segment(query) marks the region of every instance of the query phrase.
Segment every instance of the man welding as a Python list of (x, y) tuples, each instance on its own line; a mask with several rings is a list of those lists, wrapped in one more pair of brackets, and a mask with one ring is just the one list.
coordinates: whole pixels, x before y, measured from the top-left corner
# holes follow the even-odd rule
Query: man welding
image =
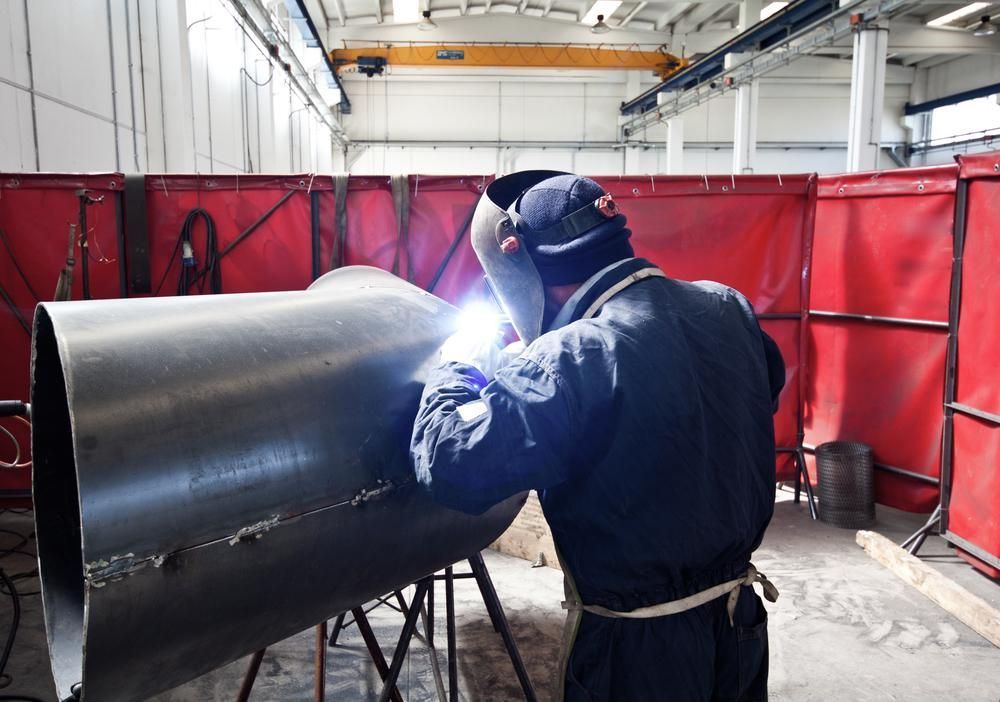
[(775, 342), (761, 330), (748, 300), (732, 289), (712, 282), (691, 283), (671, 279), (649, 261), (634, 257), (625, 217), (599, 185), (590, 179), (552, 171), (530, 171), (499, 178), (487, 188), (474, 216), (471, 239), (490, 285), (527, 349), (499, 369), (496, 348), (461, 333), (446, 344), (447, 355), (426, 383), (412, 437), (411, 452), (418, 479), (441, 504), (476, 514), (512, 495), (536, 488), (555, 541), (566, 580), (568, 618), (564, 640), (559, 700), (767, 700), (768, 652), (765, 609), (750, 585), (758, 581), (773, 602), (778, 592), (749, 562), (773, 513), (775, 450), (772, 416), (784, 379), (784, 364)]

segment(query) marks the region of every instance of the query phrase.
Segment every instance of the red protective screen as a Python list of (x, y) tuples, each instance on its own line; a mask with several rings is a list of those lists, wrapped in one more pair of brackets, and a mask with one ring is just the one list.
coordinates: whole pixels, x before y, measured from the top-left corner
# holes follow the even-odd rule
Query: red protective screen
[[(361, 177), (351, 179), (347, 197), (348, 224), (345, 245), (347, 265), (371, 265), (392, 270), (399, 249), (398, 274), (425, 289), (437, 278), (433, 293), (458, 305), (468, 294), (481, 294), (482, 272), (471, 246), (470, 232), (471, 216), (482, 192), (492, 180), (492, 176), (437, 177), (433, 176), (409, 176), (409, 208), (408, 241), (398, 245), (396, 211), (389, 179), (384, 177)], [(449, 258), (448, 253), (456, 239), (459, 243)]]
[[(797, 445), (804, 373), (801, 364), (802, 326), (799, 320), (807, 289), (808, 242), (812, 224), (814, 188), (812, 176), (746, 176), (701, 178), (671, 177), (606, 179), (603, 183), (616, 197), (630, 219), (637, 254), (650, 258), (673, 276), (686, 279), (714, 279), (744, 292), (763, 316), (762, 325), (776, 339), (784, 354), (789, 374), (775, 423), (779, 446)], [(338, 236), (333, 179), (310, 175), (268, 176), (149, 175), (146, 179), (150, 277), (154, 295), (176, 294), (180, 270), (178, 243), (185, 216), (197, 207), (212, 216), (220, 252), (252, 227), (253, 231), (219, 261), (224, 293), (305, 288), (317, 272), (328, 271)], [(399, 239), (391, 182), (387, 177), (356, 177), (348, 181), (344, 263), (373, 265), (392, 270), (426, 288), (436, 279), (434, 293), (456, 303), (483, 292), (482, 273), (471, 247), (467, 226), (476, 203), (491, 176), (444, 177), (410, 176), (408, 241)], [(48, 238), (45, 249), (28, 246), (32, 234), (25, 222), (72, 222), (76, 206), (75, 188), (122, 187), (120, 174), (87, 176), (53, 176), (37, 179), (0, 204), (3, 225), (16, 233), (16, 249), (34, 249), (26, 265), (33, 276), (55, 280), (61, 261), (59, 237)], [(94, 296), (115, 297), (120, 293), (115, 217), (102, 209), (91, 222), (107, 259), (92, 267)], [(26, 397), (28, 337), (23, 335), (3, 373), (3, 396)], [(207, 260), (205, 221), (197, 219), (191, 233), (194, 256), (199, 267)], [(791, 478), (793, 466), (786, 453), (779, 460), (780, 478)], [(15, 289), (12, 294), (29, 314), (33, 302)], [(5, 286), (17, 287), (7, 268), (2, 268)], [(9, 316), (0, 318), (7, 325), (17, 323)], [(17, 484), (28, 487), (24, 475)]]
[(957, 378), (957, 401), (994, 414), (1000, 414), (1000, 379), (998, 375), (998, 362), (1000, 358), (1000, 311), (997, 304), (997, 290), (1000, 261), (1000, 178), (970, 180), (968, 186), (967, 224), (964, 249), (959, 334), (959, 360)]
[[(190, 211), (198, 207), (210, 215), (216, 226), (217, 247), (221, 251), (273, 207), (273, 213), (227, 255), (220, 259), (223, 292), (230, 293), (304, 289), (312, 280), (311, 194), (330, 190), (330, 179), (307, 175), (279, 176), (243, 176), (151, 175), (146, 177), (147, 215), (149, 238), (150, 276), (154, 295), (176, 295), (180, 269), (176, 247), (184, 221)], [(199, 219), (192, 230), (192, 244), (197, 265), (205, 264), (205, 224)]]
[(954, 417), (954, 443), (953, 478), (948, 520), (948, 531), (974, 544), (995, 557), (1000, 558), (1000, 462), (1000, 425), (957, 413)]
[[(66, 265), (70, 225), (76, 225), (74, 255), (72, 300), (83, 298), (83, 264), (80, 253), (80, 200), (76, 194), (84, 189), (94, 203), (86, 207), (89, 287), (92, 298), (116, 298), (120, 293), (117, 211), (122, 174), (104, 173), (84, 175), (24, 174), (0, 174), (0, 227), (7, 245), (0, 241), (0, 335), (4, 342), (0, 368), (0, 399), (29, 399), (30, 334), (24, 330), (11, 308), (12, 303), (30, 329), (36, 302), (52, 300), (61, 271)], [(26, 490), (30, 488), (30, 469), (0, 470), (0, 490)], [(2, 425), (14, 433), (21, 445), (23, 462), (30, 460), (29, 433), (20, 421), (4, 419)], [(8, 462), (14, 458), (14, 450), (5, 434), (0, 436), (0, 460)], [(24, 277), (16, 270), (15, 261), (20, 267)]]
[[(949, 532), (967, 541), (996, 560), (1000, 558), (1000, 377), (997, 372), (998, 349), (1000, 345), (1000, 319), (996, 307), (996, 291), (1000, 274), (1000, 154), (994, 153), (960, 158), (961, 175), (967, 188), (966, 221), (962, 263), (962, 282), (959, 313), (956, 402), (984, 415), (977, 417), (955, 412), (954, 429), (952, 483), (947, 524)], [(995, 576), (998, 570), (974, 561), (976, 566)]]
[[(856, 440), (872, 445), (876, 463), (937, 479), (940, 474), (940, 448), (943, 420), (943, 399), (957, 167), (948, 166), (820, 178), (814, 238), (811, 299), (809, 380), (805, 408), (806, 444), (815, 445), (834, 440)], [(880, 503), (911, 511), (929, 511), (937, 504), (938, 490), (934, 484), (880, 470), (876, 471), (877, 498)], [(879, 321), (822, 316), (822, 312), (887, 318)]]
[[(947, 339), (943, 334), (916, 328), (875, 325), (855, 321), (812, 318), (810, 322), (810, 385), (807, 391), (806, 420), (806, 442), (814, 446), (832, 440), (860, 441), (872, 446), (876, 462), (933, 477), (939, 476), (942, 417), (942, 400)], [(937, 503), (937, 486), (876, 470), (877, 501), (909, 511), (930, 511)]]
[[(687, 280), (714, 280), (731, 286), (746, 295), (762, 318), (762, 327), (776, 339), (786, 363), (786, 384), (775, 420), (778, 447), (797, 447), (800, 422), (802, 368), (801, 314), (808, 291), (802, 284), (808, 279), (808, 255), (815, 198), (814, 176), (798, 175), (793, 176), (631, 177), (597, 179), (615, 198), (628, 221), (636, 254), (648, 258), (672, 277)], [(778, 480), (794, 478), (794, 465), (788, 453), (778, 456)], [(785, 319), (768, 319), (768, 314)]]
[(814, 240), (813, 275), (811, 305), (812, 309), (947, 322), (951, 265), (956, 166), (926, 169), (909, 169), (881, 174), (820, 178), (819, 199)]

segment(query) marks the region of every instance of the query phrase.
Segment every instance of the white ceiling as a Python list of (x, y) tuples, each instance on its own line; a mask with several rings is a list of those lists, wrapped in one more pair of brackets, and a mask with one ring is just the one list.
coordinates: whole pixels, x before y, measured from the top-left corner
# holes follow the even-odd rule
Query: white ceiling
[[(579, 22), (592, 6), (594, 0), (420, 0), (421, 9), (428, 9), (439, 28), (433, 32), (418, 32), (414, 23), (393, 23), (392, 0), (307, 0), (306, 4), (316, 25), (327, 30), (327, 48), (334, 48), (353, 41), (432, 42), (548, 42), (663, 45), (676, 54), (690, 57), (711, 50), (738, 33), (740, 2), (709, 0), (698, 2), (679, 2), (675, 0), (626, 0), (605, 20), (613, 31), (598, 36)], [(1000, 53), (1000, 36), (977, 38), (969, 30), (984, 14), (1000, 19), (1000, 2), (991, 3), (985, 8), (939, 29), (925, 26), (927, 21), (969, 4), (966, 0), (946, 2), (920, 2), (892, 20), (898, 31), (890, 31), (890, 61), (905, 65), (935, 65), (966, 52)], [(828, 50), (829, 55), (850, 56), (850, 40)], [(769, 0), (759, 0), (761, 6), (769, 5)]]

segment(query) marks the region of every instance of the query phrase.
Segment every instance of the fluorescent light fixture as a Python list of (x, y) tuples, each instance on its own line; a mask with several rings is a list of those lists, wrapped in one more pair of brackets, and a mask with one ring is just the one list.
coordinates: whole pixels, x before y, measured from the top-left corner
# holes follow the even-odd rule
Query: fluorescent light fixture
[(591, 28), (591, 32), (595, 34), (602, 34), (610, 32), (611, 28), (604, 22), (604, 15), (597, 15), (597, 21)]
[(418, 30), (425, 31), (434, 31), (438, 26), (431, 18), (431, 12), (427, 10), (422, 12), (423, 17), (417, 26)]
[(392, 4), (393, 10), (393, 23), (408, 23), (417, 22), (421, 16), (419, 0), (393, 0)]
[(597, 22), (598, 15), (602, 15), (605, 19), (610, 18), (622, 3), (621, 0), (596, 0), (581, 20), (582, 24), (593, 26)]
[(760, 20), (762, 21), (770, 17), (786, 7), (790, 2), (770, 2), (760, 10)]
[(980, 11), (989, 6), (989, 2), (974, 2), (965, 6), (926, 22), (926, 26), (939, 27), (952, 23), (957, 20)]
[(981, 17), (980, 23), (973, 28), (973, 34), (978, 37), (991, 36), (997, 34), (997, 26), (993, 24), (989, 15), (985, 15)]

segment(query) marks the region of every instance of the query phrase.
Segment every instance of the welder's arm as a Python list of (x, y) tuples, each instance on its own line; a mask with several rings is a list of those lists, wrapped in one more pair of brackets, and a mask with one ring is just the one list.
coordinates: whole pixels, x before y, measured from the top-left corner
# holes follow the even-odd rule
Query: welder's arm
[(430, 490), (435, 500), (449, 507), (477, 515), (506, 498), (529, 489), (542, 489), (556, 485), (567, 478), (573, 450), (578, 438), (567, 394), (555, 377), (532, 360), (519, 358), (499, 372), (489, 385), (480, 372), (468, 365), (448, 363), (433, 372), (425, 387), (412, 435), (411, 454), (418, 481)]
[(785, 384), (786, 368), (779, 348), (775, 341), (766, 333), (761, 331), (763, 342), (768, 373), (768, 378), (772, 396), (773, 411), (777, 413), (778, 405), (778, 398)]

